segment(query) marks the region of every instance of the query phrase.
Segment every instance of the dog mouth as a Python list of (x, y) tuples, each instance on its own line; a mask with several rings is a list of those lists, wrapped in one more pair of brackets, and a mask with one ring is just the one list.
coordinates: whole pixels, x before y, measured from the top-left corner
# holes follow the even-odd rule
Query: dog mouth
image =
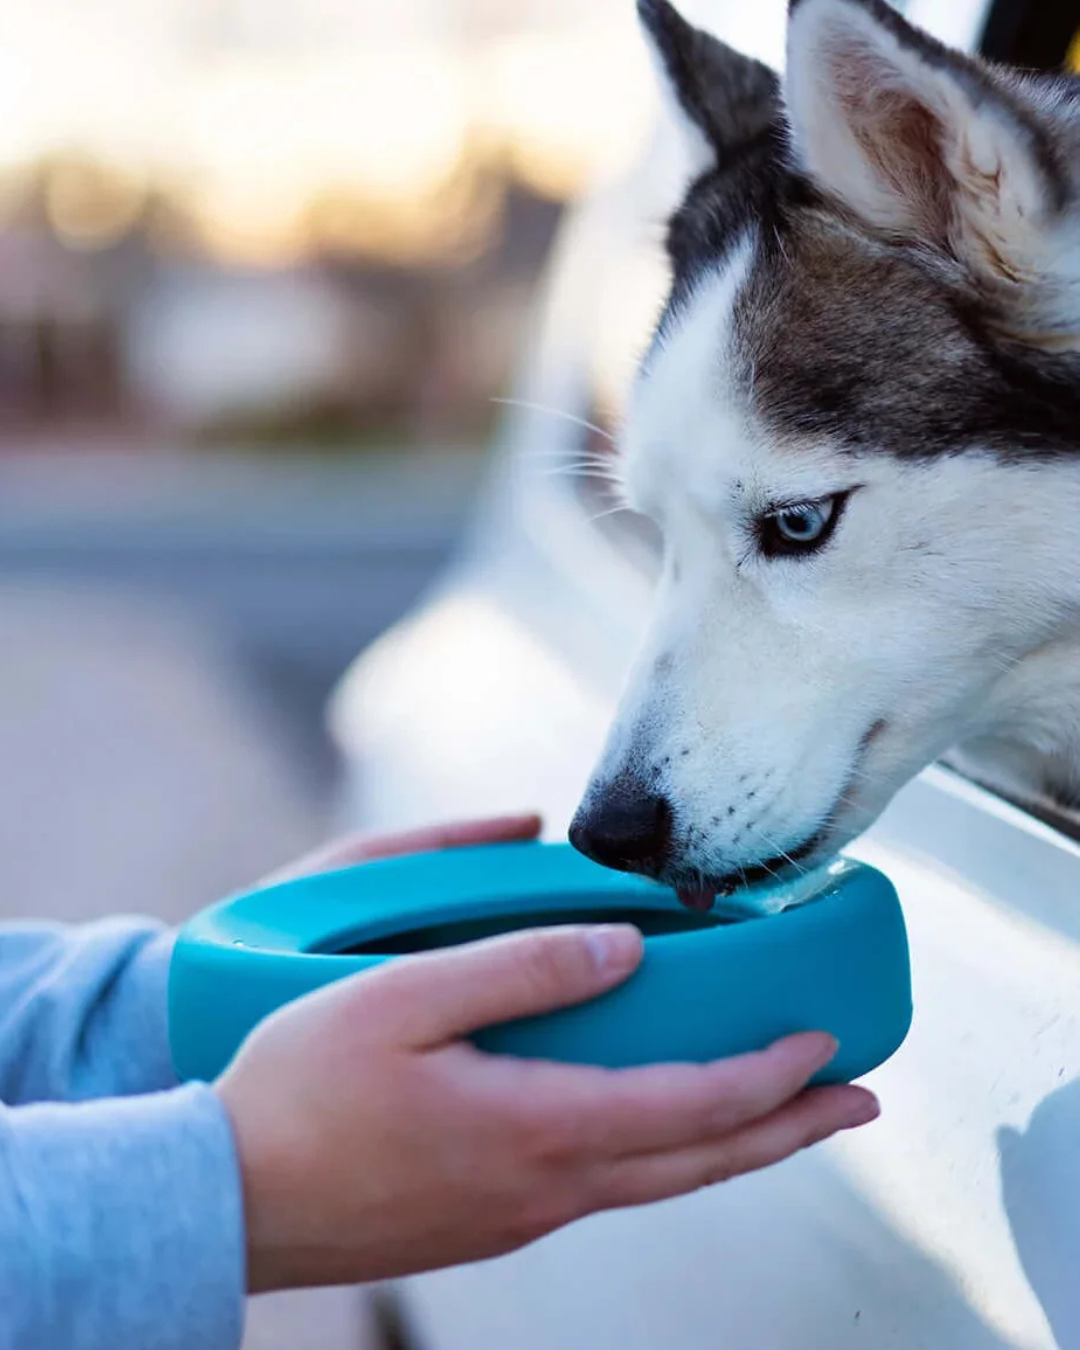
[(795, 880), (806, 873), (808, 864), (815, 855), (824, 854), (828, 830), (822, 827), (800, 845), (783, 853), (756, 863), (737, 868), (728, 873), (715, 876), (696, 874), (686, 878), (675, 875), (664, 879), (674, 889), (680, 903), (689, 910), (702, 913), (712, 910), (718, 898), (727, 900), (739, 892), (761, 885), (776, 885)]
[(881, 717), (869, 727), (860, 740), (854, 762), (834, 807), (826, 816), (823, 824), (800, 844), (787, 851), (717, 876), (696, 872), (683, 877), (674, 869), (663, 879), (674, 889), (681, 904), (694, 912), (709, 912), (718, 899), (728, 899), (739, 892), (761, 885), (780, 885), (796, 880), (835, 851), (829, 844), (838, 837), (837, 820), (844, 808), (851, 810), (854, 806), (855, 785), (872, 746), (888, 729), (889, 723)]
[(583, 803), (569, 829), (570, 842), (587, 857), (612, 869), (645, 875), (674, 890), (680, 903), (690, 911), (705, 913), (712, 909), (719, 897), (726, 900), (759, 887), (784, 887), (796, 882), (828, 861), (847, 842), (873, 817), (859, 806), (857, 783), (872, 744), (887, 730), (887, 723), (880, 718), (861, 736), (854, 761), (831, 808), (818, 817), (816, 828), (799, 843), (771, 855), (720, 871), (692, 865), (696, 830), (692, 825), (677, 833), (672, 827), (675, 814), (668, 798), (655, 793), (634, 795), (635, 781), (614, 780), (604, 805), (609, 810), (606, 818), (601, 810), (599, 824), (589, 818), (589, 798)]

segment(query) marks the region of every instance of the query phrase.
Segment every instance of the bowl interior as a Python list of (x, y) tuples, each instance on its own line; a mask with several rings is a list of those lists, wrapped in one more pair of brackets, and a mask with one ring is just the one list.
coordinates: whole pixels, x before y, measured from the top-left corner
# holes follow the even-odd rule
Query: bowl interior
[(701, 914), (670, 907), (589, 903), (588, 898), (583, 896), (580, 906), (568, 907), (565, 903), (556, 908), (499, 914), (437, 922), (408, 928), (357, 942), (347, 935), (318, 949), (325, 954), (352, 955), (402, 955), (462, 944), (523, 929), (572, 924), (630, 923), (638, 927), (646, 938), (669, 936), (716, 928), (739, 920), (734, 916), (717, 911)]

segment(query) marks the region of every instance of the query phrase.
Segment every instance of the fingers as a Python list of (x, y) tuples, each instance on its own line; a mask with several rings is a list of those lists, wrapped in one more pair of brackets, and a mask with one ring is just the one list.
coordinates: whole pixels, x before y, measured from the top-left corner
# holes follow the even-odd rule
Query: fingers
[(776, 1110), (803, 1089), (810, 1078), (834, 1057), (838, 1044), (828, 1033), (814, 1032), (787, 1037), (763, 1051), (704, 1064), (671, 1063), (612, 1072), (572, 1065), (533, 1064), (526, 1091), (529, 1113), (548, 1123), (552, 1132), (561, 1131), (569, 1148), (594, 1158), (658, 1152), (690, 1147), (729, 1133)]
[(357, 994), (364, 999), (364, 1015), (384, 1042), (418, 1048), (446, 1044), (480, 1028), (588, 1000), (623, 981), (639, 964), (642, 952), (642, 936), (632, 925), (565, 926), (519, 932), (482, 942), (393, 961), (358, 979)]
[(373, 836), (364, 841), (358, 860), (396, 856), (409, 853), (483, 844), (527, 841), (536, 838), (541, 828), (541, 818), (534, 813), (467, 821), (438, 824), (396, 834)]
[(690, 1192), (775, 1163), (843, 1129), (855, 1128), (872, 1120), (880, 1113), (876, 1098), (863, 1088), (843, 1085), (809, 1089), (772, 1114), (719, 1139), (688, 1148), (641, 1157), (617, 1160), (598, 1169), (591, 1184), (584, 1188), (595, 1208), (615, 1208), (654, 1202)]
[(361, 833), (336, 840), (269, 875), (261, 884), (274, 884), (294, 878), (376, 859), (477, 844), (527, 841), (536, 838), (541, 828), (541, 818), (534, 814), (521, 814), (470, 821), (434, 825), (398, 833), (373, 835)]

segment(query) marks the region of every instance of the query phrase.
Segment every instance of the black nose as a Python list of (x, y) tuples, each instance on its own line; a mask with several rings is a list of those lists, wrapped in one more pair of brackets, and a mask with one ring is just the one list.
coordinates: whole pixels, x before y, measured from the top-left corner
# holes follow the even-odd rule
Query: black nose
[(668, 800), (622, 774), (605, 788), (593, 791), (577, 811), (569, 832), (570, 843), (582, 853), (599, 863), (618, 870), (654, 874), (660, 871), (669, 855), (672, 841), (672, 811)]

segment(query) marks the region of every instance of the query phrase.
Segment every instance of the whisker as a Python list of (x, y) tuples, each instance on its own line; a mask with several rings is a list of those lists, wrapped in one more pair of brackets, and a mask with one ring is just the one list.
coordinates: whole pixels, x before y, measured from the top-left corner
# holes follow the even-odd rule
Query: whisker
[(508, 397), (492, 397), (491, 402), (498, 404), (538, 412), (563, 419), (601, 436), (614, 446), (617, 442), (614, 435), (599, 425), (565, 410), (531, 401)]
[[(750, 828), (773, 850), (774, 855), (782, 858), (800, 875), (806, 875), (808, 870), (797, 861), (763, 830), (758, 825), (750, 824)], [(766, 867), (770, 875), (777, 876), (772, 870)]]
[(1025, 661), (1026, 657), (1022, 654), (1009, 657), (1006, 657), (991, 653), (989, 656), (999, 671), (1004, 674), (1010, 673)]
[(857, 781), (870, 783), (874, 783), (878, 781), (875, 776), (857, 767), (853, 766), (849, 771), (848, 776), (851, 781)]
[(525, 451), (525, 458), (541, 461), (552, 461), (551, 467), (542, 471), (544, 476), (579, 475), (605, 482), (614, 488), (620, 489), (622, 485), (622, 475), (618, 465), (611, 455), (582, 453), (573, 459), (567, 457), (566, 451)]
[(594, 515), (589, 518), (589, 524), (594, 524), (605, 518), (619, 513), (629, 511), (628, 507), (621, 503), (618, 503), (610, 508)]
[(612, 498), (616, 497), (621, 489), (620, 481), (601, 471), (590, 467), (573, 466), (566, 468), (556, 468), (543, 471), (541, 476), (551, 478), (565, 477), (588, 480), (601, 485), (604, 494)]
[(557, 464), (543, 471), (548, 475), (553, 475), (561, 473), (587, 472), (596, 477), (608, 477), (613, 481), (617, 481), (617, 476), (610, 465), (587, 460), (578, 460)]
[(757, 865), (763, 870), (774, 880), (779, 880), (779, 873), (766, 862), (762, 862)]
[(599, 464), (610, 464), (616, 461), (611, 451), (591, 451), (583, 447), (575, 447), (574, 452), (563, 448), (557, 449), (531, 449), (523, 452), (525, 459), (550, 459), (559, 460), (566, 459), (569, 454), (574, 453), (579, 459), (590, 460)]

